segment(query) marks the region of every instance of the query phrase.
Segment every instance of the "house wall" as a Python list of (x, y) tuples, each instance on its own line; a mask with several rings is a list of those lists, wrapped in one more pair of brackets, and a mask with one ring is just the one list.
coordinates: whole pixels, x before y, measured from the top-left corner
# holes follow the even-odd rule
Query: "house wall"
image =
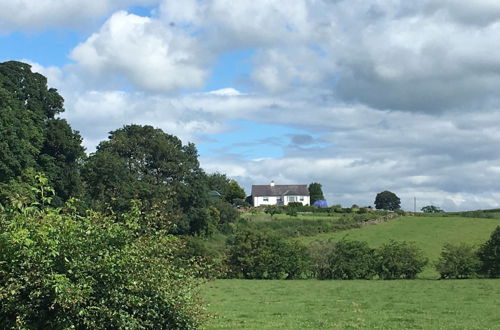
[[(304, 205), (310, 205), (310, 196), (302, 196), (296, 195), (298, 196), (284, 196), (283, 198), (276, 196), (263, 196), (253, 197), (253, 204), (255, 207), (263, 205), (288, 205), (288, 203), (293, 201), (297, 202), (301, 202)], [(280, 203), (277, 202), (281, 199)]]

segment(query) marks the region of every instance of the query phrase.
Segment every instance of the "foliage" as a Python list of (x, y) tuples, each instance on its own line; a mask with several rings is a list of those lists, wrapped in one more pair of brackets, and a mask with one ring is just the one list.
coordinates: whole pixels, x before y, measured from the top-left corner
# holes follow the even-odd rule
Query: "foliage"
[(315, 201), (319, 200), (323, 200), (325, 199), (324, 196), (322, 189), (322, 185), (319, 183), (314, 182), (310, 184), (309, 184), (308, 188), (310, 195), (310, 199), (311, 205), (314, 204)]
[(415, 244), (403, 241), (400, 242), (392, 240), (389, 242), (384, 244), (376, 250), (376, 272), (381, 279), (412, 279), (416, 277), (416, 275), (422, 271), (428, 260), (424, 255), (422, 250), (418, 248)]
[(264, 210), (265, 213), (270, 215), (272, 217), (277, 214), (278, 214), (282, 213), (283, 209), (281, 207), (273, 205), (268, 205), (270, 206), (266, 206)]
[[(89, 196), (94, 206), (100, 210), (105, 210), (109, 208), (116, 213), (122, 213), (131, 209), (130, 200), (140, 200), (144, 212), (149, 212), (155, 207), (163, 207), (163, 212), (176, 225), (171, 229), (176, 233), (197, 233), (207, 227), (199, 224), (205, 222), (203, 218), (207, 216), (208, 194), (204, 173), (199, 166), (196, 149), (193, 144), (183, 145), (177, 137), (165, 133), (161, 130), (149, 126), (129, 125), (111, 132), (109, 140), (100, 143), (96, 152), (89, 157), (82, 172), (88, 189)], [(159, 227), (163, 226), (164, 221), (160, 219)]]
[(263, 232), (249, 230), (245, 230), (237, 233), (233, 239), (228, 243), (229, 247), (229, 261), (230, 275), (237, 278), (254, 279), (291, 279), (304, 277), (308, 269), (308, 257), (306, 248), (298, 243), (290, 243), (280, 238), (269, 235)]
[(237, 203), (241, 203), (245, 200), (246, 196), (245, 191), (239, 185), (236, 181), (228, 178), (225, 174), (216, 173), (206, 175), (206, 179), (207, 185), (209, 190), (216, 191), (218, 192), (223, 200), (231, 204)]
[(374, 203), (377, 209), (391, 210), (393, 211), (399, 209), (400, 209), (400, 200), (398, 196), (393, 193), (389, 191), (384, 191), (377, 194)]
[(31, 65), (19, 62), (11, 61), (0, 64), (0, 150), (2, 150), (0, 158), (0, 183), (7, 183), (17, 179), (29, 167), (45, 173), (56, 192), (53, 203), (60, 205), (71, 197), (79, 196), (82, 190), (79, 172), (80, 165), (85, 156), (81, 138), (78, 132), (72, 130), (69, 124), (63, 119), (56, 119), (56, 115), (64, 112), (63, 99), (54, 88), (47, 88), (47, 79), (40, 74), (31, 72)]
[(432, 205), (428, 205), (423, 207), (422, 206), (421, 211), (424, 213), (440, 213), (444, 212), (443, 210), (436, 206)]
[(144, 221), (134, 212), (124, 215), (124, 223), (91, 211), (87, 216), (77, 216), (71, 203), (63, 209), (44, 208), (37, 204), (19, 209), (11, 208), (0, 214), (0, 326), (5, 329), (10, 328), (64, 329), (73, 328), (110, 328), (114, 329), (177, 328), (187, 329), (196, 328), (202, 320), (202, 311), (195, 292), (200, 280), (195, 279), (196, 269), (191, 261), (180, 258), (178, 251), (183, 248), (179, 239), (161, 231), (142, 231), (140, 223)]
[(477, 251), (469, 244), (462, 243), (460, 244), (445, 244), (441, 253), (441, 255), (436, 265), (436, 269), (440, 274), (441, 278), (465, 278), (474, 277), (477, 273), (480, 265), (480, 261), (477, 255)]
[(500, 226), (497, 226), (495, 230), (492, 233), (488, 241), (483, 244), (480, 248), (478, 254), (482, 264), (480, 269), (480, 273), (493, 278), (500, 277)]
[(371, 279), (374, 275), (374, 250), (370, 248), (366, 242), (358, 241), (341, 240), (337, 242), (314, 243), (310, 246), (310, 250), (313, 267), (313, 271), (318, 279), (322, 280), (329, 279)]

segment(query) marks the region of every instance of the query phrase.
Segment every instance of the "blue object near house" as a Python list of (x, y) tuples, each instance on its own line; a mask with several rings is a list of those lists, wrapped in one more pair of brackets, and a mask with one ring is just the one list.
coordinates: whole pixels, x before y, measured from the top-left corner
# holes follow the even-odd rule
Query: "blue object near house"
[(326, 200), (316, 200), (313, 204), (313, 206), (318, 207), (324, 208), (328, 207)]

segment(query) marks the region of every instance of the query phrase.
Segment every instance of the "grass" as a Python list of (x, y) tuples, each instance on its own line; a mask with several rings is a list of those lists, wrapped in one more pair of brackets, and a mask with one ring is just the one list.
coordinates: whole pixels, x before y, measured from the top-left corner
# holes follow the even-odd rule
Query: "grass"
[(354, 240), (366, 241), (372, 247), (377, 247), (391, 239), (398, 240), (413, 241), (424, 251), (425, 255), (429, 258), (430, 262), (426, 269), (419, 277), (428, 278), (435, 278), (439, 276), (433, 268), (433, 263), (439, 258), (442, 248), (445, 243), (457, 243), (464, 242), (478, 245), (485, 242), (489, 237), (494, 229), (500, 224), (500, 220), (496, 219), (453, 217), (418, 217), (404, 216), (376, 225), (336, 232), (319, 234), (319, 235), (298, 238), (299, 241), (306, 244), (316, 240), (329, 240), (327, 239), (339, 240), (343, 238)]
[(208, 312), (214, 316), (205, 324), (204, 329), (317, 329), (321, 328), (340, 329), (500, 329), (500, 315), (498, 311), (498, 301), (500, 301), (500, 280), (452, 280), (436, 281), (422, 280), (378, 281), (319, 281), (313, 280), (295, 281), (217, 280), (206, 284), (201, 291), (208, 306)]

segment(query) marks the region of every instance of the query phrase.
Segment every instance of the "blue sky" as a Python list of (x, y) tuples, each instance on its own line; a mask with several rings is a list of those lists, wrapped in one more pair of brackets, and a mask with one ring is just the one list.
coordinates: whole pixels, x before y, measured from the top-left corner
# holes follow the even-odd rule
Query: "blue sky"
[(208, 172), (220, 171), (238, 180), (249, 193), (251, 184), (320, 182), (330, 204), (371, 205), (377, 192), (391, 190), (401, 197), (404, 208), (413, 209), (413, 197), (417, 198), (418, 208), (432, 203), (447, 210), (458, 210), (500, 207), (500, 161), (499, 143), (500, 101), (499, 95), (500, 5), (488, 0), (469, 2), (457, 0), (383, 0), (372, 3), (360, 0), (318, 1), (297, 0), (284, 5), (278, 0), (231, 1), (227, 0), (127, 0), (75, 1), (38, 0), (35, 4), (20, 0), (0, 0), (0, 60), (22, 60), (32, 64), (32, 69), (47, 76), (50, 87), (56, 87), (66, 100), (64, 117), (81, 133), (89, 153), (113, 130), (130, 123), (149, 124), (197, 145), (202, 165)]

